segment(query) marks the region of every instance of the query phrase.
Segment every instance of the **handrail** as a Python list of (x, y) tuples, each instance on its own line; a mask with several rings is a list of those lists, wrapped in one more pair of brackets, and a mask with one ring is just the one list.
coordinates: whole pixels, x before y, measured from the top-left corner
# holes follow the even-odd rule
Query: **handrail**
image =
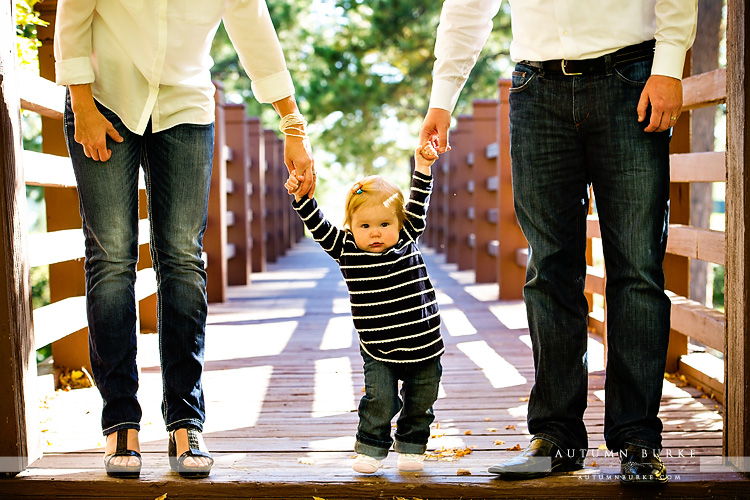
[(65, 89), (48, 80), (28, 71), (18, 71), (20, 101), (22, 108), (39, 114), (46, 117), (62, 120), (63, 116), (65, 97)]

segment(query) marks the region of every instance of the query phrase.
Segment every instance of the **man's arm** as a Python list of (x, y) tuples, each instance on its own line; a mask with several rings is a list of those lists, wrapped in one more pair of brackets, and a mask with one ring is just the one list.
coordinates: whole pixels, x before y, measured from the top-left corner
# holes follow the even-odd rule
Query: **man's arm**
[[(656, 0), (655, 11), (657, 27), (655, 34), (656, 43), (652, 74), (648, 80), (641, 95), (637, 110), (639, 122), (647, 122), (645, 132), (660, 132), (674, 126), (681, 113), (683, 92), (681, 80), (686, 53), (692, 45), (696, 35), (697, 17), (697, 0)], [(651, 111), (650, 116), (646, 116), (650, 104)]]
[(442, 10), (436, 38), (435, 51), (436, 60), (433, 71), (433, 80), (429, 110), (419, 135), (420, 144), (431, 143), (439, 154), (449, 150), (448, 133), (451, 113), (454, 109), (460, 93), (492, 29), (492, 20), (498, 11), (502, 0), (445, 0)]

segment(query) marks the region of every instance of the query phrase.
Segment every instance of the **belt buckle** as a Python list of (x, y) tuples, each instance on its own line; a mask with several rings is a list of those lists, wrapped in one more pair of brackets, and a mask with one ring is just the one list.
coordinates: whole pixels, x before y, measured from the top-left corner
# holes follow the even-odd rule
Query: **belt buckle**
[(576, 76), (584, 74), (580, 72), (568, 72), (566, 68), (567, 63), (568, 61), (562, 58), (561, 63), (561, 68), (564, 75), (571, 76)]

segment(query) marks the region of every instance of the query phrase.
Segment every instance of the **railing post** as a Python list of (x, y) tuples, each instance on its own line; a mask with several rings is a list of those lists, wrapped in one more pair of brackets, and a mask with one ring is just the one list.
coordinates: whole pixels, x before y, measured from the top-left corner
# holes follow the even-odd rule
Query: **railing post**
[(31, 313), (31, 288), (29, 278), (29, 265), (26, 251), (25, 188), (21, 154), (20, 104), (17, 87), (13, 3), (7, 2), (0, 7), (0, 22), (7, 28), (0, 28), (0, 142), (3, 146), (0, 158), (0, 218), (0, 257), (2, 264), (0, 272), (0, 357), (0, 399), (0, 475), (14, 476), (42, 455), (39, 435), (38, 399), (34, 389), (37, 383), (36, 354)]
[(203, 242), (204, 251), (207, 255), (206, 269), (207, 277), (207, 292), (208, 302), (224, 302), (226, 298), (226, 289), (228, 284), (226, 251), (227, 243), (226, 211), (227, 207), (226, 186), (226, 154), (224, 148), (226, 141), (225, 116), (223, 94), (223, 85), (215, 82), (216, 89), (215, 98), (215, 133), (213, 165), (209, 195), (208, 220)]
[(251, 231), (253, 243), (251, 252), (252, 260), (252, 271), (257, 272), (264, 272), (266, 268), (266, 249), (267, 245), (265, 225), (266, 217), (266, 198), (264, 194), (266, 189), (265, 177), (266, 169), (265, 142), (259, 118), (255, 117), (247, 118), (250, 159), (250, 172), (251, 188), (250, 202), (252, 215), (251, 226)]
[(227, 208), (233, 215), (233, 222), (227, 229), (227, 242), (234, 246), (234, 255), (228, 260), (228, 285), (247, 285), (251, 279), (251, 254), (252, 240), (250, 230), (250, 220), (252, 216), (250, 209), (250, 183), (249, 172), (250, 156), (248, 144), (249, 140), (246, 118), (246, 106), (242, 104), (226, 104), (225, 109), (226, 131), (227, 145), (232, 153), (231, 158), (227, 162), (227, 177), (231, 182), (231, 189), (227, 194)]
[(289, 210), (290, 206), (288, 195), (283, 185), (288, 176), (288, 171), (284, 161), (284, 141), (277, 136), (275, 145), (277, 149), (278, 160), (277, 165), (275, 190), (278, 204), (277, 221), (279, 232), (281, 256), (285, 254), (287, 249), (291, 247), (291, 241), (289, 233), (290, 214)]
[(497, 223), (498, 191), (498, 156), (497, 152), (498, 132), (498, 100), (474, 100), (473, 104), (474, 130), (473, 150), (474, 164), (472, 169), (474, 184), (474, 229), (475, 237), (474, 266), (476, 283), (496, 283), (497, 273), (497, 253), (498, 227)]
[(747, 113), (750, 102), (746, 69), (750, 63), (750, 45), (747, 38), (748, 3), (741, 0), (727, 0), (727, 160), (726, 205), (726, 328), (724, 450), (724, 455), (731, 457), (750, 457), (750, 341), (750, 291), (749, 284), (750, 244), (746, 231), (750, 224), (750, 177), (747, 172), (750, 161), (750, 146), (747, 133), (750, 128), (750, 118)]
[(513, 199), (513, 191), (511, 175), (509, 105), (509, 90), (511, 86), (511, 80), (504, 79), (499, 81), (499, 103), (498, 110), (499, 138), (498, 142), (499, 184), (498, 218), (499, 244), (497, 263), (498, 272), (499, 298), (503, 300), (518, 300), (523, 298), (523, 287), (525, 283), (526, 267), (518, 264), (517, 255), (519, 249), (527, 248), (527, 242), (518, 222), (515, 211)]
[[(458, 159), (457, 155), (453, 153), (449, 153), (447, 159), (447, 165), (448, 173), (445, 182), (445, 199), (444, 203), (445, 217), (445, 224), (443, 238), (445, 246), (446, 263), (457, 263), (456, 217), (457, 191), (458, 188), (457, 183), (458, 176), (456, 170)], [(457, 143), (460, 136), (458, 127), (451, 132), (451, 140), (453, 144)]]
[(274, 130), (263, 129), (263, 135), (265, 146), (266, 165), (264, 193), (265, 200), (266, 236), (266, 257), (268, 263), (275, 263), (280, 254), (277, 222), (276, 217), (278, 201), (276, 195), (277, 173), (277, 148), (275, 147), (276, 137)]
[(444, 241), (446, 220), (445, 209), (448, 189), (447, 182), (448, 178), (447, 173), (447, 168), (449, 152), (440, 155), (433, 165), (431, 169), (433, 177), (433, 191), (431, 197), (429, 211), (427, 216), (428, 226), (427, 242), (429, 246), (439, 253), (445, 253), (445, 245)]
[(470, 270), (474, 264), (475, 245), (473, 240), (475, 235), (474, 230), (475, 222), (474, 205), (474, 184), (472, 167), (474, 163), (473, 145), (474, 139), (474, 118), (469, 115), (458, 116), (457, 123), (457, 134), (460, 140), (452, 146), (452, 158), (455, 157), (456, 161), (453, 168), (455, 175), (456, 182), (454, 186), (455, 210), (456, 260), (459, 270)]

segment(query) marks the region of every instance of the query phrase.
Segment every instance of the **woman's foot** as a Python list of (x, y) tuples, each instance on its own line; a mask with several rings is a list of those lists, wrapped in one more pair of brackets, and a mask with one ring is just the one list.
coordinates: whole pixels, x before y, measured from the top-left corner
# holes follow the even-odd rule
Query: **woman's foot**
[(169, 433), (169, 452), (170, 464), (173, 469), (178, 471), (183, 477), (200, 478), (208, 476), (214, 461), (208, 452), (207, 448), (203, 440), (201, 432), (192, 428), (181, 428)]
[(104, 458), (105, 468), (108, 474), (115, 477), (134, 477), (139, 475), (141, 468), (141, 460), (137, 429), (121, 429), (106, 436), (105, 454)]

